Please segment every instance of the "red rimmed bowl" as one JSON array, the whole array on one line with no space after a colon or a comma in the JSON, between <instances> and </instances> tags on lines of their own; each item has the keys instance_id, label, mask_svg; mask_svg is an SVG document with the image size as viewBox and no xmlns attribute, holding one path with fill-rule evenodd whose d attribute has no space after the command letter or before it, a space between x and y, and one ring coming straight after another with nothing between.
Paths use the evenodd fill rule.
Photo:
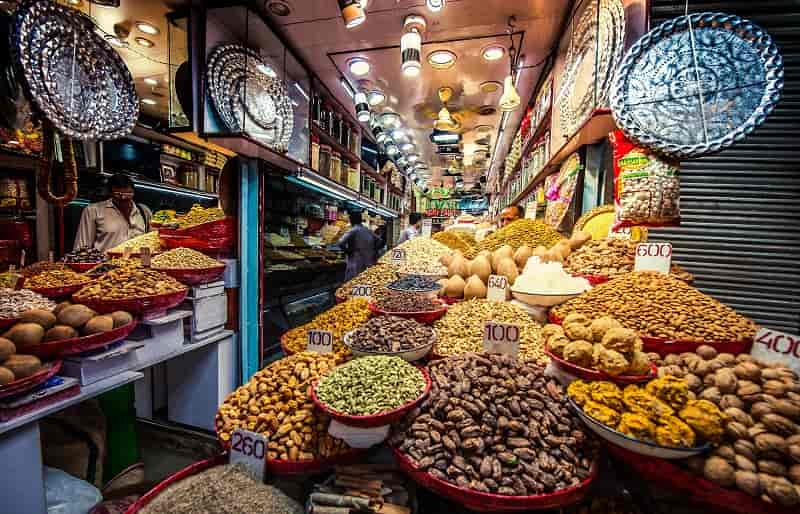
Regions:
<instances>
[{"instance_id":1,"label":"red rimmed bowl","mask_svg":"<svg viewBox=\"0 0 800 514\"><path fill-rule=\"evenodd\" d=\"M162 227L159 231L159 235L178 236L186 236L201 239L206 239L235 238L237 231L237 226L235 218L231 217L225 217L225 218L182 229L178 228L166 228Z\"/></svg>"},{"instance_id":2,"label":"red rimmed bowl","mask_svg":"<svg viewBox=\"0 0 800 514\"><path fill-rule=\"evenodd\" d=\"M65 263L74 271L80 273L84 273L96 266L106 261L102 261L100 262L96 262L92 263L86 262L75 262Z\"/></svg>"},{"instance_id":3,"label":"red rimmed bowl","mask_svg":"<svg viewBox=\"0 0 800 514\"><path fill-rule=\"evenodd\" d=\"M416 348L394 352L388 351L373 351L359 350L353 347L351 341L351 335L353 331L345 333L343 338L343 342L350 350L354 357L369 356L394 356L399 357L408 362L414 362L422 359L429 354L436 341L436 334L434 330L431 340L426 344Z\"/></svg>"},{"instance_id":4,"label":"red rimmed bowl","mask_svg":"<svg viewBox=\"0 0 800 514\"><path fill-rule=\"evenodd\" d=\"M725 352L737 355L743 353L749 353L753 344L753 340L749 339L741 341L700 341L676 340L665 338L659 338L639 335L643 345L643 352L656 353L663 357L670 354L678 354L686 352L695 352L697 348L704 345L713 347L719 352ZM561 325L563 320L558 317L552 311L548 314L548 318L551 323Z\"/></svg>"},{"instance_id":5,"label":"red rimmed bowl","mask_svg":"<svg viewBox=\"0 0 800 514\"><path fill-rule=\"evenodd\" d=\"M44 359L49 359L61 356L74 355L104 347L126 338L137 327L137 321L133 320L132 322L124 326L106 332L56 341L45 342L26 348L26 352Z\"/></svg>"},{"instance_id":6,"label":"red rimmed bowl","mask_svg":"<svg viewBox=\"0 0 800 514\"><path fill-rule=\"evenodd\" d=\"M463 301L464 300L460 298L456 298L445 296L441 296L438 298L444 302L444 303L448 305L452 305Z\"/></svg>"},{"instance_id":7,"label":"red rimmed bowl","mask_svg":"<svg viewBox=\"0 0 800 514\"><path fill-rule=\"evenodd\" d=\"M172 277L184 284L192 286L204 284L218 280L223 275L226 266L223 264L214 267L199 269L185 269L151 268Z\"/></svg>"},{"instance_id":8,"label":"red rimmed bowl","mask_svg":"<svg viewBox=\"0 0 800 514\"><path fill-rule=\"evenodd\" d=\"M412 319L423 324L431 324L445 314L447 310L447 304L439 300L440 308L432 311L399 312L393 311L388 311L381 309L375 304L370 302L368 306L369 310L374 314L379 315L388 315L395 316L407 319ZM437 304L436 300L433 301Z\"/></svg>"},{"instance_id":9,"label":"red rimmed bowl","mask_svg":"<svg viewBox=\"0 0 800 514\"><path fill-rule=\"evenodd\" d=\"M168 249L172 249L182 247L189 248L204 252L221 251L232 250L235 240L232 238L211 238L205 239L188 236L163 234L159 233L159 238L162 245Z\"/></svg>"},{"instance_id":10,"label":"red rimmed bowl","mask_svg":"<svg viewBox=\"0 0 800 514\"><path fill-rule=\"evenodd\" d=\"M508 496L482 492L460 487L435 477L424 471L419 470L405 455L396 448L392 447L392 451L399 468L415 482L419 485L445 498L455 502L469 509L480 512L513 512L530 510L553 509L573 504L582 500L587 494L590 487L597 475L598 469L597 463L593 464L590 476L575 486L547 494L527 496Z\"/></svg>"},{"instance_id":11,"label":"red rimmed bowl","mask_svg":"<svg viewBox=\"0 0 800 514\"><path fill-rule=\"evenodd\" d=\"M360 416L348 415L332 409L321 401L316 394L316 390L319 382L315 383L310 390L310 395L314 404L331 418L336 420L345 425L362 428L371 428L389 425L401 419L407 413L422 402L429 393L431 386L431 380L427 372L421 368L417 368L424 378L426 386L418 398L404 405L394 409L373 415Z\"/></svg>"},{"instance_id":12,"label":"red rimmed bowl","mask_svg":"<svg viewBox=\"0 0 800 514\"><path fill-rule=\"evenodd\" d=\"M91 282L91 280L78 285L67 286L55 288L36 288L26 287L30 290L48 298L57 299L68 298Z\"/></svg>"},{"instance_id":13,"label":"red rimmed bowl","mask_svg":"<svg viewBox=\"0 0 800 514\"><path fill-rule=\"evenodd\" d=\"M41 370L30 376L10 382L10 383L0 386L0 398L4 398L26 392L45 382L60 370L62 363L59 359L48 363L43 363Z\"/></svg>"},{"instance_id":14,"label":"red rimmed bowl","mask_svg":"<svg viewBox=\"0 0 800 514\"><path fill-rule=\"evenodd\" d=\"M584 278L591 284L589 285L595 286L609 281L611 279L607 276L603 275L593 275L576 273L572 273L572 276L580 278Z\"/></svg>"},{"instance_id":15,"label":"red rimmed bowl","mask_svg":"<svg viewBox=\"0 0 800 514\"><path fill-rule=\"evenodd\" d=\"M613 376L599 370L582 367L565 360L554 353L545 345L544 350L546 354L550 357L552 363L560 370L581 379L589 381L611 381L618 384L634 384L647 382L657 377L657 367L654 363L650 363L650 372L645 375L623 375Z\"/></svg>"},{"instance_id":16,"label":"red rimmed bowl","mask_svg":"<svg viewBox=\"0 0 800 514\"><path fill-rule=\"evenodd\" d=\"M83 298L73 296L73 301L84 305L101 314L110 313L116 311L125 311L134 315L138 314L142 315L157 312L165 311L182 303L188 292L188 288L181 291L177 292L131 299L115 300L81 299Z\"/></svg>"}]
</instances>

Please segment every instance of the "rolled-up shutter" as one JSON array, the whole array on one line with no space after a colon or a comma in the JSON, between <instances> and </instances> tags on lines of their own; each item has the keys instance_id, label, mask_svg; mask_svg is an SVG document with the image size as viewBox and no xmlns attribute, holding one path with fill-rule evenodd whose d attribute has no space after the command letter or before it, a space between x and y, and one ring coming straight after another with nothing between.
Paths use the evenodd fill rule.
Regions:
<instances>
[{"instance_id":1,"label":"rolled-up shutter","mask_svg":"<svg viewBox=\"0 0 800 514\"><path fill-rule=\"evenodd\" d=\"M744 141L718 154L682 163L681 192L681 226L673 229L651 230L651 240L672 242L674 249L674 259L696 275L696 286L765 326L792 333L800 333L800 170L800 3L794 0L738 1L693 1L688 4L690 12L714 11L735 14L749 19L767 31L778 44L785 62L785 86L781 103L764 125ZM684 13L684 3L666 0L651 0L651 26Z\"/></svg>"}]
</instances>

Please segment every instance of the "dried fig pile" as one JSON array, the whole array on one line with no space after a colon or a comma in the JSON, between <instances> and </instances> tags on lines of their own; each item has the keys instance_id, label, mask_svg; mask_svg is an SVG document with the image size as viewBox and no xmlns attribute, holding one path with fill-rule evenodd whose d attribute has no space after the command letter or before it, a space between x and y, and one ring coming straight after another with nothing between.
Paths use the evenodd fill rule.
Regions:
<instances>
[{"instance_id":1,"label":"dried fig pile","mask_svg":"<svg viewBox=\"0 0 800 514\"><path fill-rule=\"evenodd\" d=\"M429 396L421 406L410 413L392 437L392 443L421 470L457 486L485 493L523 496L549 493L579 484L590 475L596 447L581 423L568 409L562 387L545 376L542 368L517 361L507 356L496 354L466 354L435 361L428 366L433 384Z\"/></svg>"},{"instance_id":2,"label":"dried fig pile","mask_svg":"<svg viewBox=\"0 0 800 514\"><path fill-rule=\"evenodd\" d=\"M727 353L718 353L713 347L701 346L696 352L668 356L658 362L660 375L670 375L684 378L697 398L707 400L719 406L729 419L721 445L710 454L690 459L690 467L710 480L724 487L735 487L749 494L780 505L791 506L800 505L800 382L794 371L780 365L770 365L757 361L748 354L734 355Z\"/></svg>"}]
</instances>

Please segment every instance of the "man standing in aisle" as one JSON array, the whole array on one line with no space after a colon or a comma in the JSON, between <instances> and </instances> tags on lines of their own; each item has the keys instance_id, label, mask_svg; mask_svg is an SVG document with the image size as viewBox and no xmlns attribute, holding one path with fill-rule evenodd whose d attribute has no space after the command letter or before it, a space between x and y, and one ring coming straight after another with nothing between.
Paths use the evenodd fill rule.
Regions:
<instances>
[{"instance_id":1,"label":"man standing in aisle","mask_svg":"<svg viewBox=\"0 0 800 514\"><path fill-rule=\"evenodd\" d=\"M404 230L402 232L399 239L398 244L401 244L408 240L418 236L422 221L422 214L414 212L409 215L409 223L408 227Z\"/></svg>"},{"instance_id":2,"label":"man standing in aisle","mask_svg":"<svg viewBox=\"0 0 800 514\"><path fill-rule=\"evenodd\" d=\"M500 222L500 226L503 227L516 220L520 219L524 217L524 210L518 205L510 205L501 211Z\"/></svg>"},{"instance_id":3,"label":"man standing in aisle","mask_svg":"<svg viewBox=\"0 0 800 514\"><path fill-rule=\"evenodd\" d=\"M346 255L346 270L345 281L348 281L376 262L376 254L378 242L378 238L367 228L362 225L363 220L361 211L350 211L349 216L351 227L340 239L337 244Z\"/></svg>"},{"instance_id":4,"label":"man standing in aisle","mask_svg":"<svg viewBox=\"0 0 800 514\"><path fill-rule=\"evenodd\" d=\"M93 247L101 251L105 251L133 238L149 231L152 212L144 205L135 203L133 182L127 175L115 174L109 179L110 199L90 204L83 210L74 245L74 250L83 247Z\"/></svg>"}]
</instances>

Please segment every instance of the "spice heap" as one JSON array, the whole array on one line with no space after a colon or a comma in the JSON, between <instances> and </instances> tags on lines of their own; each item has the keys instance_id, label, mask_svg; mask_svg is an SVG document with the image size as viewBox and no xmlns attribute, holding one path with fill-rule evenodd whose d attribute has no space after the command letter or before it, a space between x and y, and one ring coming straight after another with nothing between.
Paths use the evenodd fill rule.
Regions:
<instances>
[{"instance_id":1,"label":"spice heap","mask_svg":"<svg viewBox=\"0 0 800 514\"><path fill-rule=\"evenodd\" d=\"M520 328L519 349L519 358L523 361L530 361L544 363L547 359L544 353L540 326L521 308L509 303L491 301L483 299L472 299L450 306L445 316L435 322L434 327L437 337L433 352L440 356L449 356L472 352L481 352L483 347L484 326L487 321L516 324Z\"/></svg>"},{"instance_id":2,"label":"spice heap","mask_svg":"<svg viewBox=\"0 0 800 514\"><path fill-rule=\"evenodd\" d=\"M445 231L438 232L432 236L433 239L445 245L451 249L460 251L465 254L473 252L476 244L475 239L463 232L447 230Z\"/></svg>"},{"instance_id":3,"label":"spice heap","mask_svg":"<svg viewBox=\"0 0 800 514\"><path fill-rule=\"evenodd\" d=\"M242 467L231 465L220 465L190 476L170 485L156 496L138 512L142 514L200 514L215 513L260 514L303 514L303 507L276 487L257 482L248 475Z\"/></svg>"},{"instance_id":4,"label":"spice heap","mask_svg":"<svg viewBox=\"0 0 800 514\"><path fill-rule=\"evenodd\" d=\"M636 248L639 243L631 240L616 238L607 238L600 240L589 241L567 257L563 267L568 271L577 274L600 276L615 278L623 274L633 271L634 265ZM670 272L674 277L687 282L692 282L694 277L674 263Z\"/></svg>"},{"instance_id":5,"label":"spice heap","mask_svg":"<svg viewBox=\"0 0 800 514\"><path fill-rule=\"evenodd\" d=\"M592 320L581 314L572 314L566 317L562 326L550 324L541 329L549 351L569 362L585 368L594 368L612 376L627 375L644 375L650 372L650 357L642 351L643 344L636 332L625 328L614 318L606 316Z\"/></svg>"},{"instance_id":6,"label":"spice heap","mask_svg":"<svg viewBox=\"0 0 800 514\"><path fill-rule=\"evenodd\" d=\"M586 279L573 276L565 272L563 266L557 262L541 262L539 258L534 257L528 260L523 272L514 283L514 289L518 291L545 294L571 294L580 293L588 290L592 287Z\"/></svg>"},{"instance_id":7,"label":"spice heap","mask_svg":"<svg viewBox=\"0 0 800 514\"><path fill-rule=\"evenodd\" d=\"M222 209L218 208L205 208L198 204L194 204L190 210L184 215L179 217L177 221L180 229L184 229L203 224L224 219L225 215Z\"/></svg>"},{"instance_id":8,"label":"spice heap","mask_svg":"<svg viewBox=\"0 0 800 514\"><path fill-rule=\"evenodd\" d=\"M390 264L379 264L370 267L337 289L336 296L342 298L349 299L352 292L353 286L358 285L372 286L373 288L383 286L392 282L398 278L395 267Z\"/></svg>"},{"instance_id":9,"label":"spice heap","mask_svg":"<svg viewBox=\"0 0 800 514\"><path fill-rule=\"evenodd\" d=\"M440 284L424 276L418 275L407 275L389 284L387 288L391 290L400 292L404 291L413 292L423 292L438 291L440 288Z\"/></svg>"},{"instance_id":10,"label":"spice heap","mask_svg":"<svg viewBox=\"0 0 800 514\"><path fill-rule=\"evenodd\" d=\"M229 442L233 431L240 428L265 435L269 441L267 455L268 459L291 460L309 460L334 456L349 449L343 442L328 435L329 418L314 408L313 402L308 395L309 387L335 366L334 356L308 352L301 352L274 362L254 375L248 383L235 390L220 407L215 421L218 437L224 442Z\"/></svg>"},{"instance_id":11,"label":"spice heap","mask_svg":"<svg viewBox=\"0 0 800 514\"><path fill-rule=\"evenodd\" d=\"M195 250L181 247L173 249L158 255L153 258L151 264L154 269L202 269L215 268L224 264Z\"/></svg>"},{"instance_id":12,"label":"spice heap","mask_svg":"<svg viewBox=\"0 0 800 514\"><path fill-rule=\"evenodd\" d=\"M69 263L99 263L107 260L107 256L101 251L93 247L82 247L65 254L62 259L62 262Z\"/></svg>"},{"instance_id":13,"label":"spice heap","mask_svg":"<svg viewBox=\"0 0 800 514\"><path fill-rule=\"evenodd\" d=\"M112 270L122 268L141 268L142 264L140 258L131 258L127 259L121 258L114 258L109 261L101 263L88 270L85 274L91 278L95 279Z\"/></svg>"},{"instance_id":14,"label":"spice heap","mask_svg":"<svg viewBox=\"0 0 800 514\"><path fill-rule=\"evenodd\" d=\"M407 260L401 264L398 270L399 274L413 274L433 276L445 276L447 273L447 269L438 262L422 261L413 261Z\"/></svg>"},{"instance_id":15,"label":"spice heap","mask_svg":"<svg viewBox=\"0 0 800 514\"><path fill-rule=\"evenodd\" d=\"M27 289L16 290L5 288L0 288L0 319L18 319L23 312L34 309L40 309L50 311L56 308L56 304L50 300L34 292Z\"/></svg>"},{"instance_id":16,"label":"spice heap","mask_svg":"<svg viewBox=\"0 0 800 514\"><path fill-rule=\"evenodd\" d=\"M591 418L630 437L643 441L652 442L667 447L688 448L698 446L704 441L718 443L723 435L726 418L716 405L706 400L690 399L688 383L678 378L667 376L650 381L646 386L628 385L623 391L615 383L602 381L595 382L573 381L568 388L569 397Z\"/></svg>"},{"instance_id":17,"label":"spice heap","mask_svg":"<svg viewBox=\"0 0 800 514\"><path fill-rule=\"evenodd\" d=\"M150 249L153 254L160 252L162 248L160 242L158 231L152 231L133 238L111 249L106 253L113 254L124 254L126 248L130 250L131 255L139 255L141 248L145 247Z\"/></svg>"},{"instance_id":18,"label":"spice heap","mask_svg":"<svg viewBox=\"0 0 800 514\"><path fill-rule=\"evenodd\" d=\"M168 276L153 270L142 268L121 268L111 271L102 276L91 284L83 288L73 296L79 302L86 299L101 300L120 300L140 298L151 296L182 292L186 290L186 286Z\"/></svg>"},{"instance_id":19,"label":"spice heap","mask_svg":"<svg viewBox=\"0 0 800 514\"><path fill-rule=\"evenodd\" d=\"M70 269L63 263L59 263L46 261L39 261L28 266L20 270L20 274L27 278L36 275L45 271L60 270Z\"/></svg>"},{"instance_id":20,"label":"spice heap","mask_svg":"<svg viewBox=\"0 0 800 514\"><path fill-rule=\"evenodd\" d=\"M153 224L166 224L171 223L176 221L176 211L174 210L167 209L157 211L152 215L151 222Z\"/></svg>"},{"instance_id":21,"label":"spice heap","mask_svg":"<svg viewBox=\"0 0 800 514\"><path fill-rule=\"evenodd\" d=\"M350 352L343 342L344 334L364 324L370 317L367 300L363 298L355 298L339 304L316 317L310 322L290 330L283 335L283 342L286 350L292 353L303 352L307 346L308 330L315 330L331 331L333 335L333 349L338 360L344 360L350 357Z\"/></svg>"},{"instance_id":22,"label":"spice heap","mask_svg":"<svg viewBox=\"0 0 800 514\"><path fill-rule=\"evenodd\" d=\"M401 358L393 356L368 356L353 360L336 368L322 378L316 388L316 394L320 401L331 409L347 415L358 416L376 415L393 410L416 400L423 394L426 386L425 378L418 369Z\"/></svg>"},{"instance_id":23,"label":"spice heap","mask_svg":"<svg viewBox=\"0 0 800 514\"><path fill-rule=\"evenodd\" d=\"M392 250L401 249L405 251L406 261L412 263L425 262L433 264L438 264L439 260L442 256L451 254L453 252L447 246L429 238L417 237L404 242ZM380 262L388 264L392 263L392 257L393 251L389 251L379 259Z\"/></svg>"},{"instance_id":24,"label":"spice heap","mask_svg":"<svg viewBox=\"0 0 800 514\"><path fill-rule=\"evenodd\" d=\"M407 479L392 467L383 465L364 464L360 465L337 466L332 477L321 484L316 485L307 502L308 513L351 514L373 512L401 514L411 514L411 497L407 484Z\"/></svg>"},{"instance_id":25,"label":"spice heap","mask_svg":"<svg viewBox=\"0 0 800 514\"><path fill-rule=\"evenodd\" d=\"M589 476L595 454L594 445L581 423L569 410L562 390L558 384L545 377L542 368L520 362L508 356L469 354L431 362L429 369L433 385L428 400L408 415L391 441L417 468L454 485L486 493L523 496L549 493L577 485Z\"/></svg>"},{"instance_id":26,"label":"spice heap","mask_svg":"<svg viewBox=\"0 0 800 514\"><path fill-rule=\"evenodd\" d=\"M349 343L353 349L366 352L383 353L389 353L413 350L431 344L435 332L429 327L415 321L393 316L378 316L370 320L365 324L349 333L348 338Z\"/></svg>"},{"instance_id":27,"label":"spice heap","mask_svg":"<svg viewBox=\"0 0 800 514\"><path fill-rule=\"evenodd\" d=\"M710 454L691 458L687 463L692 470L721 486L735 488L756 497L760 496L780 505L791 506L800 504L800 394L800 381L793 371L779 364L765 364L746 354L735 356L729 353L719 353L711 346L700 346L695 352L667 356L659 361L659 374L668 377L678 377L687 383L692 394L719 407L728 418L719 446Z\"/></svg>"},{"instance_id":28,"label":"spice heap","mask_svg":"<svg viewBox=\"0 0 800 514\"><path fill-rule=\"evenodd\" d=\"M373 300L377 308L385 312L428 312L442 309L442 304L426 296L414 292L380 289L373 293Z\"/></svg>"},{"instance_id":29,"label":"spice heap","mask_svg":"<svg viewBox=\"0 0 800 514\"><path fill-rule=\"evenodd\" d=\"M542 221L526 219L520 219L506 225L479 242L471 252L464 254L469 257L473 257L483 250L494 251L504 245L508 245L515 249L524 246L535 248L541 245L549 248L561 240L563 236Z\"/></svg>"},{"instance_id":30,"label":"spice heap","mask_svg":"<svg viewBox=\"0 0 800 514\"><path fill-rule=\"evenodd\" d=\"M627 274L596 287L590 291L555 308L551 312L561 319L572 313L584 314L588 319L611 315L625 327L636 331L641 336L697 341L739 341L752 339L757 328L753 321L736 313L733 309L702 293L682 281L662 273L641 271Z\"/></svg>"},{"instance_id":31,"label":"spice heap","mask_svg":"<svg viewBox=\"0 0 800 514\"><path fill-rule=\"evenodd\" d=\"M45 271L27 278L24 284L26 288L35 289L41 289L60 288L72 286L77 286L85 284L91 281L90 277L73 271L68 269Z\"/></svg>"}]
</instances>

